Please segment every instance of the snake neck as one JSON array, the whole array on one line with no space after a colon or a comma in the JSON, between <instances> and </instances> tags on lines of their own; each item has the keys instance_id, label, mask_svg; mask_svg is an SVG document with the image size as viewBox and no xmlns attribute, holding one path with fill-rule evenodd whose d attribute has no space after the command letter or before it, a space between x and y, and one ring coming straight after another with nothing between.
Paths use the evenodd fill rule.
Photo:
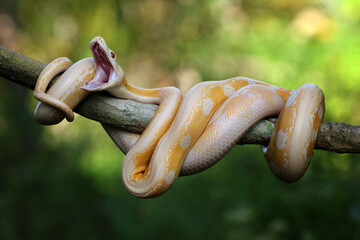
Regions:
<instances>
[{"instance_id":1,"label":"snake neck","mask_svg":"<svg viewBox=\"0 0 360 240\"><path fill-rule=\"evenodd\" d=\"M133 85L129 83L124 79L123 78L121 85L111 88L110 88L106 90L112 95L119 98L127 99L137 101L143 103L155 104L159 104L160 102L160 93L162 89L163 88L147 89L138 87Z\"/></svg>"}]
</instances>

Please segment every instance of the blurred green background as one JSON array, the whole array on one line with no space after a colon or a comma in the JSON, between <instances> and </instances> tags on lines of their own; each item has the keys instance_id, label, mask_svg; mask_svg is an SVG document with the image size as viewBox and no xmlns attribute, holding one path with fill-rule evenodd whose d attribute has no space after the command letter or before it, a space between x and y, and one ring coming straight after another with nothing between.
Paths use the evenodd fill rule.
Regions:
<instances>
[{"instance_id":1,"label":"blurred green background","mask_svg":"<svg viewBox=\"0 0 360 240\"><path fill-rule=\"evenodd\" d=\"M0 79L0 239L166 239L305 239L360 239L360 156L356 155L316 151L308 171L298 183L286 184L276 179L269 170L258 146L237 146L216 166L198 175L180 178L166 194L154 199L142 200L131 196L122 186L120 171L123 155L115 146L97 123L78 116L73 123L64 122L52 127L39 126L32 118L36 104L31 91L6 80ZM75 61L90 56L88 45L92 38L100 34L117 54L119 63L126 72L128 81L142 87L179 86L184 92L199 81L223 79L238 76L245 76L289 88L296 88L304 83L315 83L323 89L326 97L326 120L360 125L360 0L263 1L259 0L179 0L175 1L157 0L110 1L82 0L47 1L33 0L0 0L0 44L45 63L64 55Z\"/></svg>"}]
</instances>

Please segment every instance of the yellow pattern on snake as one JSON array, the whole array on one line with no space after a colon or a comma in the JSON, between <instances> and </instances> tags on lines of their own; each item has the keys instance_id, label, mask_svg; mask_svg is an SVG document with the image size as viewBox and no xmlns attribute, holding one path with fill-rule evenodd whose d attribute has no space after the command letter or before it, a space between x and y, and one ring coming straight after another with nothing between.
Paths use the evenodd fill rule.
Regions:
<instances>
[{"instance_id":1,"label":"yellow pattern on snake","mask_svg":"<svg viewBox=\"0 0 360 240\"><path fill-rule=\"evenodd\" d=\"M142 89L127 83L124 72L117 63L115 53L108 48L103 38L97 37L91 41L90 46L93 57L82 60L72 65L69 59L63 58L56 59L45 68L38 79L34 94L40 102L35 111L35 119L42 124L54 124L59 122L65 117L71 122L74 117L72 110L89 92L106 91L116 98L130 99L144 103L154 103L159 105L154 117L141 135L104 124L105 130L126 155L122 167L122 178L127 191L138 197L155 197L165 192L171 187L178 175L189 175L205 170L220 160L256 122L266 117L279 115L269 146L263 148L268 165L276 177L287 182L295 182L303 176L310 162L319 128L323 118L325 109L324 94L318 87L312 84L305 84L294 90L285 89L252 79L240 77L219 81L203 82L193 87L182 99L181 91L174 87L168 87L153 89ZM66 72L45 93L48 84L55 75L64 71Z\"/></svg>"}]
</instances>

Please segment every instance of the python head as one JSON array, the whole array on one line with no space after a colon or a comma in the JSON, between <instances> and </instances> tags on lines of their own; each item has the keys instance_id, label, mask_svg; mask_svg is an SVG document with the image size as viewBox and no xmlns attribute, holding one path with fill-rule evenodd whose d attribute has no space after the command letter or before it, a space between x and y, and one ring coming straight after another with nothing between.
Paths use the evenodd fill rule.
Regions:
<instances>
[{"instance_id":1,"label":"python head","mask_svg":"<svg viewBox=\"0 0 360 240\"><path fill-rule=\"evenodd\" d=\"M99 91L111 91L111 89L121 87L126 85L125 74L122 68L118 64L116 60L116 55L107 45L105 41L102 37L95 37L90 43L90 47L95 64L96 72L94 79L89 82L85 82L85 83L82 87L82 89L92 92Z\"/></svg>"}]
</instances>

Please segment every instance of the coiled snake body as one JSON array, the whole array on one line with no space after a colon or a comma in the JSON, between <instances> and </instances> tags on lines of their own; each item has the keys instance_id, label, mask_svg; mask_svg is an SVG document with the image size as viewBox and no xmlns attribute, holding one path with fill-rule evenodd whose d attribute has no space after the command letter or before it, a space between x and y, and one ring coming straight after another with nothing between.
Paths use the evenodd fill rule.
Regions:
<instances>
[{"instance_id":1,"label":"coiled snake body","mask_svg":"<svg viewBox=\"0 0 360 240\"><path fill-rule=\"evenodd\" d=\"M272 172L283 181L292 182L301 178L308 167L325 109L324 96L321 90L313 84L305 84L294 90L285 89L252 79L241 77L220 81L210 81L201 83L195 86L182 98L181 91L174 87L151 89L138 88L126 82L124 72L117 63L115 53L108 48L103 38L97 37L91 41L90 46L93 57L82 60L73 65L67 58L59 58L50 63L39 76L34 92L35 97L40 101L35 111L35 119L42 124L54 124L60 122L65 116L70 122L74 117L72 110L90 91L108 91L113 97L130 99L146 103L155 103L159 106L152 120L141 135L104 124L105 130L126 155L122 167L122 178L127 191L138 197L152 197L160 195L169 189L178 175L190 175L204 170L218 162L238 141L245 132L258 121L266 117L279 115L269 146L263 148L268 165ZM48 84L55 75L64 71L65 72L45 94L45 90Z\"/></svg>"}]
</instances>

